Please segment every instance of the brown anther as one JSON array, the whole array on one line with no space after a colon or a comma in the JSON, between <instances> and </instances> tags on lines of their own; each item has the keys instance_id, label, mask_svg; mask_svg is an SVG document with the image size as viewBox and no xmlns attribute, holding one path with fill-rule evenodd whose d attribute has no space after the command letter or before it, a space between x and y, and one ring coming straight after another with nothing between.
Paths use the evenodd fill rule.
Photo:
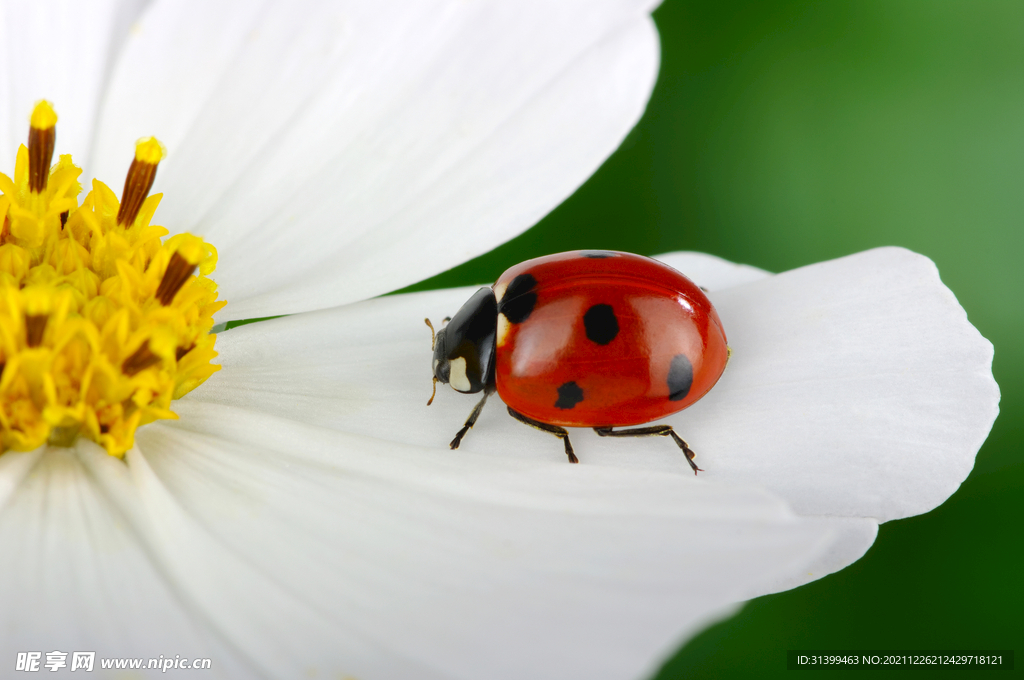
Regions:
<instances>
[{"instance_id":1,"label":"brown anther","mask_svg":"<svg viewBox=\"0 0 1024 680\"><path fill-rule=\"evenodd\" d=\"M26 337L26 342L29 347L38 347L42 342L48 319L48 315L25 315Z\"/></svg>"},{"instance_id":2,"label":"brown anther","mask_svg":"<svg viewBox=\"0 0 1024 680\"><path fill-rule=\"evenodd\" d=\"M195 347L194 343L192 346L186 347L180 346L176 348L176 361L179 361Z\"/></svg>"},{"instance_id":3,"label":"brown anther","mask_svg":"<svg viewBox=\"0 0 1024 680\"><path fill-rule=\"evenodd\" d=\"M156 293L157 298L165 307L171 303L177 293L194 272L197 266L189 262L176 251L171 257L164 275Z\"/></svg>"},{"instance_id":4,"label":"brown anther","mask_svg":"<svg viewBox=\"0 0 1024 680\"><path fill-rule=\"evenodd\" d=\"M41 128L34 127L30 127L28 142L29 160L29 187L32 192L41 193L46 190L55 143L55 127Z\"/></svg>"},{"instance_id":5,"label":"brown anther","mask_svg":"<svg viewBox=\"0 0 1024 680\"><path fill-rule=\"evenodd\" d=\"M61 225L62 231L66 225L69 215L69 211L63 211L60 215Z\"/></svg>"},{"instance_id":6,"label":"brown anther","mask_svg":"<svg viewBox=\"0 0 1024 680\"><path fill-rule=\"evenodd\" d=\"M124 186L117 218L117 224L125 228L130 227L135 220L143 203L147 197L155 179L157 164L141 161L136 157L130 166Z\"/></svg>"},{"instance_id":7,"label":"brown anther","mask_svg":"<svg viewBox=\"0 0 1024 680\"><path fill-rule=\"evenodd\" d=\"M128 398L122 402L122 416L125 420L129 419L134 412L139 408L132 399Z\"/></svg>"},{"instance_id":8,"label":"brown anther","mask_svg":"<svg viewBox=\"0 0 1024 680\"><path fill-rule=\"evenodd\" d=\"M160 358L151 351L147 342L141 346L130 356L122 363L122 372L128 376L133 376L142 371L160 362Z\"/></svg>"}]
</instances>

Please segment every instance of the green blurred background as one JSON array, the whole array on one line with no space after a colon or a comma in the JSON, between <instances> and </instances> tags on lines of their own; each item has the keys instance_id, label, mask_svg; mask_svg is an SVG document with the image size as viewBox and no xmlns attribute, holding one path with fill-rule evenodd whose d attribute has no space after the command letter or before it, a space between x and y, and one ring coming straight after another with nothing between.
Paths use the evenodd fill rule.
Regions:
<instances>
[{"instance_id":1,"label":"green blurred background","mask_svg":"<svg viewBox=\"0 0 1024 680\"><path fill-rule=\"evenodd\" d=\"M976 326L996 347L994 371L1002 391L1001 414L967 481L951 499L927 515L884 524L867 556L847 569L793 591L751 601L738 615L702 633L666 662L657 679L786 676L786 649L1022 649L1024 554L1022 546L1024 467L1021 463L1024 342L1024 1L861 0L820 2L693 2L669 0L654 14L664 44L662 69L646 115L614 156L564 204L523 236L472 262L414 287L420 289L488 282L513 263L547 253L580 248L609 248L649 254L682 249L703 251L777 272L883 245L901 245L930 256ZM801 671L799 677L830 675L828 671Z\"/></svg>"}]
</instances>

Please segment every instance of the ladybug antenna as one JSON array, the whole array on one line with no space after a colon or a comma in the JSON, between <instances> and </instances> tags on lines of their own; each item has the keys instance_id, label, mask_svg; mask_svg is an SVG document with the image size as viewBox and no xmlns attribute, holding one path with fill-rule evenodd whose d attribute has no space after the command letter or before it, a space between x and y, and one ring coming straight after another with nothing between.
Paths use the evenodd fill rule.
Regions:
<instances>
[{"instance_id":1,"label":"ladybug antenna","mask_svg":"<svg viewBox=\"0 0 1024 680\"><path fill-rule=\"evenodd\" d=\"M442 326L446 325L447 323L451 321L451 317L449 316L450 317L445 317L442 321Z\"/></svg>"},{"instance_id":2,"label":"ladybug antenna","mask_svg":"<svg viewBox=\"0 0 1024 680\"><path fill-rule=\"evenodd\" d=\"M436 377L433 377L433 381L432 394L430 399L428 400L427 404L429 407L432 403L436 394L436 384L438 380Z\"/></svg>"},{"instance_id":3,"label":"ladybug antenna","mask_svg":"<svg viewBox=\"0 0 1024 680\"><path fill-rule=\"evenodd\" d=\"M431 348L434 349L436 337L433 325L428 317L424 319L426 325L431 329ZM437 377L433 376L432 394L426 405L430 406L432 403L436 394L436 389Z\"/></svg>"},{"instance_id":4,"label":"ladybug antenna","mask_svg":"<svg viewBox=\"0 0 1024 680\"><path fill-rule=\"evenodd\" d=\"M432 336L431 337L431 348L433 351L435 344L435 334L434 327L428 317L424 319L426 325L430 328Z\"/></svg>"}]
</instances>

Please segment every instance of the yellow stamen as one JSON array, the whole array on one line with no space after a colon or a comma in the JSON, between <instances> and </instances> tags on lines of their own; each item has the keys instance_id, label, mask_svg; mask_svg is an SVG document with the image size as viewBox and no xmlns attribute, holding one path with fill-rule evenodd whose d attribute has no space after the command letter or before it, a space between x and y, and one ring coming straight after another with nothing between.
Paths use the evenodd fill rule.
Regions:
<instances>
[{"instance_id":1,"label":"yellow stamen","mask_svg":"<svg viewBox=\"0 0 1024 680\"><path fill-rule=\"evenodd\" d=\"M136 153L128 172L122 194L120 207L117 217L117 224L125 228L133 224L154 182L158 164L165 156L164 148L156 138L150 137L139 140L136 145Z\"/></svg>"},{"instance_id":2,"label":"yellow stamen","mask_svg":"<svg viewBox=\"0 0 1024 680\"><path fill-rule=\"evenodd\" d=\"M30 118L30 126L39 129L43 129L54 128L58 120L58 118L51 104L45 100L40 100L35 105Z\"/></svg>"},{"instance_id":3,"label":"yellow stamen","mask_svg":"<svg viewBox=\"0 0 1024 680\"><path fill-rule=\"evenodd\" d=\"M217 251L201 239L184 233L165 240L168 230L150 224L161 197L148 195L164 149L154 138L139 141L121 203L106 185L96 180L80 205L79 170L65 154L51 169L56 117L51 106L41 101L32 114L29 144L19 149L13 177L0 175L0 451L71 445L81 436L101 444L112 455L121 456L133 446L136 428L159 419L177 418L169 406L216 372L212 315L226 303L217 299L216 284L208 278L216 264Z\"/></svg>"},{"instance_id":4,"label":"yellow stamen","mask_svg":"<svg viewBox=\"0 0 1024 680\"><path fill-rule=\"evenodd\" d=\"M166 148L154 137L141 138L136 143L136 154L135 159L141 162L153 165L156 165L166 157Z\"/></svg>"},{"instance_id":5,"label":"yellow stamen","mask_svg":"<svg viewBox=\"0 0 1024 680\"><path fill-rule=\"evenodd\" d=\"M28 144L29 154L29 189L35 193L40 193L46 190L55 143L55 125L57 121L57 116L49 102L42 100L37 103L31 116Z\"/></svg>"}]
</instances>

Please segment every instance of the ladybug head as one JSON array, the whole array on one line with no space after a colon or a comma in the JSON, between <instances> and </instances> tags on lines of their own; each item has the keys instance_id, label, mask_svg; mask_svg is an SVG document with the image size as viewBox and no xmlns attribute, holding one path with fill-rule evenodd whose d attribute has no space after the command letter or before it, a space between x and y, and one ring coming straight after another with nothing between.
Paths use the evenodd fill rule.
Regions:
<instances>
[{"instance_id":1,"label":"ladybug head","mask_svg":"<svg viewBox=\"0 0 1024 680\"><path fill-rule=\"evenodd\" d=\"M433 364L434 380L451 385L457 392L474 393L487 389L491 393L494 388L494 363L497 326L497 304L492 288L480 288L443 329L438 330L434 339Z\"/></svg>"}]
</instances>

